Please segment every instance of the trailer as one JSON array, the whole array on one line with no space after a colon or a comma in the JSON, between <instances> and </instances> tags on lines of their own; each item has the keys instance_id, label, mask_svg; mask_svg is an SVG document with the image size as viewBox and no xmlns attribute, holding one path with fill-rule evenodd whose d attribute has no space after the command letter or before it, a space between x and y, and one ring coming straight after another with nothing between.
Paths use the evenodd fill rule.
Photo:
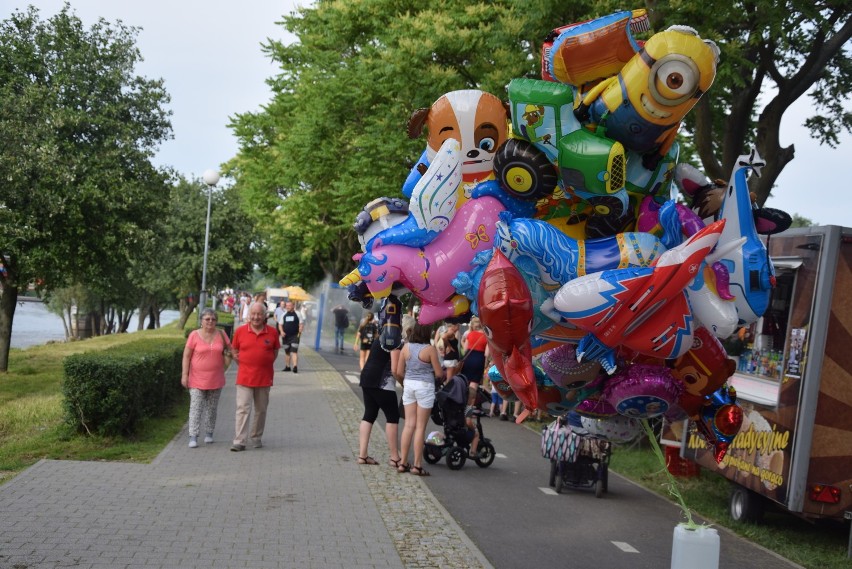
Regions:
<instances>
[{"instance_id":1,"label":"trailer","mask_svg":"<svg viewBox=\"0 0 852 569\"><path fill-rule=\"evenodd\" d=\"M770 502L805 518L852 519L852 229L835 226L792 229L771 237L766 244L776 270L776 283L768 309L758 321L739 330L726 344L729 356L737 360L737 369L728 382L735 387L744 415L742 427L722 461L717 465L711 449L693 429L681 429L681 455L733 481L730 503L730 515L737 520L757 520Z\"/></svg>"}]
</instances>

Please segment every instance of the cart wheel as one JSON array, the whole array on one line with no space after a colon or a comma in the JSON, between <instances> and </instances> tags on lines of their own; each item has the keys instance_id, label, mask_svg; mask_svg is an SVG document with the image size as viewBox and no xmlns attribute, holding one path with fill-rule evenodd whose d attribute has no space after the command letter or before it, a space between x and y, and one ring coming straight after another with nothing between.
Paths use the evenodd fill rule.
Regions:
<instances>
[{"instance_id":1,"label":"cart wheel","mask_svg":"<svg viewBox=\"0 0 852 569\"><path fill-rule=\"evenodd\" d=\"M442 454L440 448L435 447L431 445L425 445L424 454L424 458L428 464L435 464L441 460Z\"/></svg>"},{"instance_id":2,"label":"cart wheel","mask_svg":"<svg viewBox=\"0 0 852 569\"><path fill-rule=\"evenodd\" d=\"M449 452L446 459L448 467L452 470L460 470L464 465L466 461L466 453L464 449L459 447L453 447Z\"/></svg>"},{"instance_id":3,"label":"cart wheel","mask_svg":"<svg viewBox=\"0 0 852 569\"><path fill-rule=\"evenodd\" d=\"M600 498L603 496L604 490L604 484L602 479L600 479L596 481L595 488L595 494L596 498Z\"/></svg>"},{"instance_id":4,"label":"cart wheel","mask_svg":"<svg viewBox=\"0 0 852 569\"><path fill-rule=\"evenodd\" d=\"M550 465L549 486L554 488L557 474L557 462L553 459L550 460Z\"/></svg>"},{"instance_id":5,"label":"cart wheel","mask_svg":"<svg viewBox=\"0 0 852 569\"><path fill-rule=\"evenodd\" d=\"M731 518L736 521L747 522L756 522L760 520L764 512L765 506L763 497L741 486L734 484L732 488L730 499L729 507Z\"/></svg>"},{"instance_id":6,"label":"cart wheel","mask_svg":"<svg viewBox=\"0 0 852 569\"><path fill-rule=\"evenodd\" d=\"M564 481L564 472L562 472L562 468L557 467L556 477L555 484L555 490L557 494L561 493L563 487Z\"/></svg>"},{"instance_id":7,"label":"cart wheel","mask_svg":"<svg viewBox=\"0 0 852 569\"><path fill-rule=\"evenodd\" d=\"M480 455L475 460L476 464L481 468L486 468L494 462L496 452L492 444L488 440L480 443L478 450Z\"/></svg>"}]
</instances>

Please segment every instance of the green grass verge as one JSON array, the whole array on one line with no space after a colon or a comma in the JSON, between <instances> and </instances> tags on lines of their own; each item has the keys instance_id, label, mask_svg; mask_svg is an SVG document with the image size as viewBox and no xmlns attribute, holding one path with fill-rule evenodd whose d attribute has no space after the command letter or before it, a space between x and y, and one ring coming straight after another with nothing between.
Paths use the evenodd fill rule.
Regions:
<instances>
[{"instance_id":1,"label":"green grass verge","mask_svg":"<svg viewBox=\"0 0 852 569\"><path fill-rule=\"evenodd\" d=\"M137 462L150 462L179 431L185 423L189 397L165 412L164 416L146 421L134 438L83 436L75 433L63 423L61 387L63 376L62 362L68 355L90 351L102 350L144 338L173 337L184 338L184 331L171 324L156 330L144 330L128 334L118 334L65 343L52 343L23 350L11 349L8 373L0 373L0 485L41 459L106 460Z\"/></svg>"},{"instance_id":2,"label":"green grass verge","mask_svg":"<svg viewBox=\"0 0 852 569\"><path fill-rule=\"evenodd\" d=\"M730 481L707 469L701 469L700 476L691 478L678 478L677 482L685 502L690 509L713 525L727 528L737 534L809 569L848 569L852 564L852 560L847 558L848 526L841 523L821 521L817 523L809 522L783 511L767 511L761 523L753 524L732 521L728 513L728 502L731 486ZM635 448L615 447L609 467L614 471L651 490L669 498L665 467L659 463L649 448L645 446Z\"/></svg>"}]
</instances>

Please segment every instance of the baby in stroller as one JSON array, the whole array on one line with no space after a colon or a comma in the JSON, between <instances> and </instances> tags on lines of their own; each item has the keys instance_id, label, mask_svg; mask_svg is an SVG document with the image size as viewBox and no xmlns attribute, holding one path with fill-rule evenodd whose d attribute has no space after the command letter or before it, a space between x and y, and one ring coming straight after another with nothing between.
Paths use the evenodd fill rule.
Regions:
<instances>
[{"instance_id":1,"label":"baby in stroller","mask_svg":"<svg viewBox=\"0 0 852 569\"><path fill-rule=\"evenodd\" d=\"M477 394L475 407L466 410L469 383L463 374L456 374L436 391L436 403L432 410L431 418L436 425L443 426L443 433L433 432L427 437L424 458L431 464L437 463L443 455L447 455L447 463L450 468L456 470L461 468L468 458L475 460L478 466L485 468L493 462L495 455L495 450L490 440L484 437L480 419L483 414L481 405L489 395L482 390Z\"/></svg>"}]
</instances>

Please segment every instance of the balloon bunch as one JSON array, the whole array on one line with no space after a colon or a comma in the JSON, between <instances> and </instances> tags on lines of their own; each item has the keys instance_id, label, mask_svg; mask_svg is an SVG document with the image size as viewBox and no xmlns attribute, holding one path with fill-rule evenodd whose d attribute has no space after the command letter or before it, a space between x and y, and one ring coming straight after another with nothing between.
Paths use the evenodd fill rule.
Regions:
<instances>
[{"instance_id":1,"label":"balloon bunch","mask_svg":"<svg viewBox=\"0 0 852 569\"><path fill-rule=\"evenodd\" d=\"M775 272L758 232L773 233L786 224L784 212L761 210L752 205L746 179L749 171L759 176L763 160L754 152L737 160L729 183L712 183L688 165L678 165L679 149L674 137L682 120L714 80L720 50L688 26L674 26L641 42L632 34L648 30L647 13L638 9L558 28L549 35L542 52L542 79L514 79L508 86L508 103L480 90L451 91L411 116L408 131L412 138L427 130L427 146L402 187L404 198L377 198L364 207L355 224L362 250L352 257L359 265L339 283L364 304L410 292L420 301L419 322L463 320L476 313L484 324L495 366L487 372L500 396L558 416L575 411L588 422L588 429L623 439L638 431L637 419L661 416L694 419L719 461L739 427L736 399L726 382L734 370L718 339L759 318L767 308ZM693 208L673 201L675 180Z\"/></svg>"}]
</instances>

